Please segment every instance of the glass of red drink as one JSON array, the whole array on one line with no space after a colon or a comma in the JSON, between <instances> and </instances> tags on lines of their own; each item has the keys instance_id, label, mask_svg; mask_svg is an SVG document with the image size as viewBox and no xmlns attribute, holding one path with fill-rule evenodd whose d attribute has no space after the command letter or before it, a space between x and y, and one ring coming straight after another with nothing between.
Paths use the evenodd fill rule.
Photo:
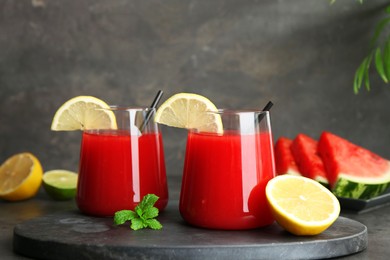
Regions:
<instances>
[{"instance_id":1,"label":"glass of red drink","mask_svg":"<svg viewBox=\"0 0 390 260\"><path fill-rule=\"evenodd\" d=\"M129 108L113 107L109 110L115 113L118 129L99 129L87 130L83 132L80 155L79 174L76 200L79 210L87 215L102 216L113 216L116 211L127 209L133 210L136 205L142 200L143 196L149 193L157 195L159 199L154 205L162 211L168 203L168 193L162 136L158 126L154 121L153 116L146 122L146 118L149 113L155 114L155 109L145 108Z\"/></svg>"},{"instance_id":2,"label":"glass of red drink","mask_svg":"<svg viewBox=\"0 0 390 260\"><path fill-rule=\"evenodd\" d=\"M217 112L209 112L220 114L223 124L224 133L199 132L195 129L189 130L187 140L186 152L179 206L181 215L186 222L195 226L214 229L239 230L257 228L271 224L274 220L271 214L265 195L265 187L269 180L275 176L273 145L269 111L237 111L221 110Z\"/></svg>"}]
</instances>

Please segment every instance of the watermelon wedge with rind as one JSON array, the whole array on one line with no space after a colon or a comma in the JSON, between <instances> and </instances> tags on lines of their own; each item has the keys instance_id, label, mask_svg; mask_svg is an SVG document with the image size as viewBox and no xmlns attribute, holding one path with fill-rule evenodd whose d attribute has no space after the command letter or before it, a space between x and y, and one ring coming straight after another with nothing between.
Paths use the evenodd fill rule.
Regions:
<instances>
[{"instance_id":1,"label":"watermelon wedge with rind","mask_svg":"<svg viewBox=\"0 0 390 260\"><path fill-rule=\"evenodd\" d=\"M302 133L297 135L292 144L291 148L294 158L299 170L303 176L310 178L317 181L326 186L329 184L322 159L317 152L317 141L310 137Z\"/></svg>"},{"instance_id":2,"label":"watermelon wedge with rind","mask_svg":"<svg viewBox=\"0 0 390 260\"><path fill-rule=\"evenodd\" d=\"M291 139L281 136L277 141L275 145L274 151L275 157L276 173L277 175L288 174L292 175L301 176L301 174L299 171L294 158L291 150L291 146L293 141Z\"/></svg>"},{"instance_id":3,"label":"watermelon wedge with rind","mask_svg":"<svg viewBox=\"0 0 390 260\"><path fill-rule=\"evenodd\" d=\"M335 195L339 197L359 199L370 199L380 195L390 187L390 183L378 184L368 184L351 180L342 176L337 182L333 190L332 191Z\"/></svg>"},{"instance_id":4,"label":"watermelon wedge with rind","mask_svg":"<svg viewBox=\"0 0 390 260\"><path fill-rule=\"evenodd\" d=\"M390 161L370 151L334 134L326 131L322 133L318 143L318 151L324 163L331 189L336 196L357 199L369 199L377 196L383 193L390 185Z\"/></svg>"}]
</instances>

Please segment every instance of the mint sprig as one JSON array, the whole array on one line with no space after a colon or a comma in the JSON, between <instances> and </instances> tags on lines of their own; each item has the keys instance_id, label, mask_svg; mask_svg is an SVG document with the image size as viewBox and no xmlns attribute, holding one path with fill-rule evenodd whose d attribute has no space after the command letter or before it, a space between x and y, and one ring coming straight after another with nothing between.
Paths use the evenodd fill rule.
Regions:
<instances>
[{"instance_id":1,"label":"mint sprig","mask_svg":"<svg viewBox=\"0 0 390 260\"><path fill-rule=\"evenodd\" d=\"M134 211L130 210L125 210L117 211L114 216L114 224L119 225L123 224L127 221L131 221L130 229L137 230L145 228L150 228L156 230L161 229L162 227L161 223L155 218L159 215L159 211L154 205L159 198L159 197L153 194L148 194L143 197L141 202L135 207Z\"/></svg>"}]
</instances>

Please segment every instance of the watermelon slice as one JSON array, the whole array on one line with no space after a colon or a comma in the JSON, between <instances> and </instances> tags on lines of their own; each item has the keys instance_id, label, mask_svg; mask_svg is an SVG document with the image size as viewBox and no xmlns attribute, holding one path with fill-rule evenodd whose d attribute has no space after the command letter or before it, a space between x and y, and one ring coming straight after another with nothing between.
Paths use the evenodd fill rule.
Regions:
<instances>
[{"instance_id":1,"label":"watermelon slice","mask_svg":"<svg viewBox=\"0 0 390 260\"><path fill-rule=\"evenodd\" d=\"M369 199L383 193L390 185L390 161L389 161L370 151L346 140L329 132L323 132L318 143L318 151L324 163L331 189L336 196L358 199Z\"/></svg>"},{"instance_id":2,"label":"watermelon slice","mask_svg":"<svg viewBox=\"0 0 390 260\"><path fill-rule=\"evenodd\" d=\"M317 141L310 137L304 134L298 134L294 140L291 147L294 158L298 166L299 171L301 172L303 176L310 178L319 182L328 187L328 182L327 177L322 159L317 153Z\"/></svg>"},{"instance_id":3,"label":"watermelon slice","mask_svg":"<svg viewBox=\"0 0 390 260\"><path fill-rule=\"evenodd\" d=\"M274 149L275 157L276 173L279 175L284 174L301 175L299 171L295 161L291 150L292 140L286 137L280 137L277 141L275 145L275 151Z\"/></svg>"}]
</instances>

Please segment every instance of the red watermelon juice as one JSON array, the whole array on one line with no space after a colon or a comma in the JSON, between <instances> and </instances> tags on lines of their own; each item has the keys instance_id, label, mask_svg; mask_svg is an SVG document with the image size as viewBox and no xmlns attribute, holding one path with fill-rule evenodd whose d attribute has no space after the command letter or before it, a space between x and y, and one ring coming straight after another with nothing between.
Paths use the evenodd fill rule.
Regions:
<instances>
[{"instance_id":1,"label":"red watermelon juice","mask_svg":"<svg viewBox=\"0 0 390 260\"><path fill-rule=\"evenodd\" d=\"M164 209L168 201L168 195L162 139L161 133L148 133L140 135L130 135L129 131L113 130L100 130L98 131L87 131L83 132L80 158L79 177L76 201L79 208L83 213L98 216L112 216L117 210L129 209L133 210L136 205L142 200L143 196L149 193L156 194L159 198L155 206L161 210Z\"/></svg>"},{"instance_id":2,"label":"red watermelon juice","mask_svg":"<svg viewBox=\"0 0 390 260\"><path fill-rule=\"evenodd\" d=\"M193 225L206 228L238 230L255 228L271 224L274 220L269 209L265 194L265 187L269 180L275 176L273 146L270 132L264 132L252 134L242 134L225 131L223 135L208 133L198 133L189 130L187 142L186 155L180 200L180 212L185 221Z\"/></svg>"}]
</instances>

